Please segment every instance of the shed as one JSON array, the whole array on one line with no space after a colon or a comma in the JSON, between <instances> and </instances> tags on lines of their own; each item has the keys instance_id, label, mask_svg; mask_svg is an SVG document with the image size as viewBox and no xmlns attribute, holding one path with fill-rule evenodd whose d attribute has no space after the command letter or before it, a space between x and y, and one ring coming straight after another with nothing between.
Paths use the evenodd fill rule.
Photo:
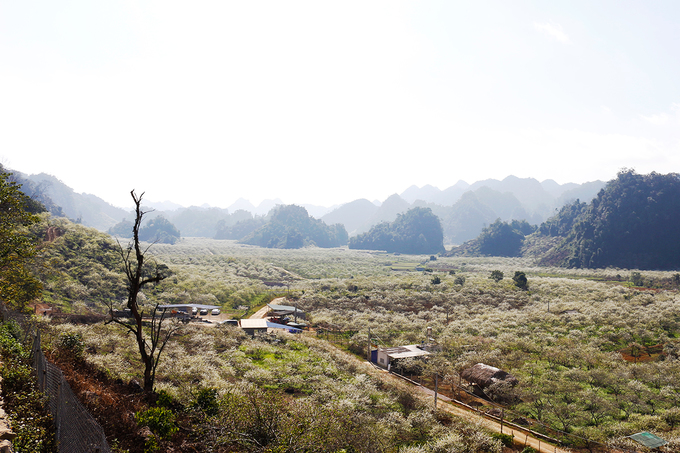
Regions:
<instances>
[{"instance_id":1,"label":"shed","mask_svg":"<svg viewBox=\"0 0 680 453\"><path fill-rule=\"evenodd\" d=\"M509 373L492 366L481 363L478 364L466 369L461 373L461 377L467 381L478 386L483 389L488 387L495 383L504 381L509 383L514 386L518 383L518 379Z\"/></svg>"},{"instance_id":2,"label":"shed","mask_svg":"<svg viewBox=\"0 0 680 453\"><path fill-rule=\"evenodd\" d=\"M380 348L377 350L376 363L377 365L384 368L389 368L391 363L396 360L405 358L425 356L431 354L426 349L427 345L417 345L410 345L386 348Z\"/></svg>"},{"instance_id":3,"label":"shed","mask_svg":"<svg viewBox=\"0 0 680 453\"><path fill-rule=\"evenodd\" d=\"M257 319L241 319L239 323L241 328L249 335L253 335L257 332L266 332L268 327L267 324L267 320L262 318Z\"/></svg>"},{"instance_id":4,"label":"shed","mask_svg":"<svg viewBox=\"0 0 680 453\"><path fill-rule=\"evenodd\" d=\"M268 304L268 306L274 316L280 318L291 315L297 318L305 319L305 312L301 310L294 306L281 305L275 304Z\"/></svg>"},{"instance_id":5,"label":"shed","mask_svg":"<svg viewBox=\"0 0 680 453\"><path fill-rule=\"evenodd\" d=\"M266 332L270 329L278 329L285 330L292 333L296 333L301 332L301 329L281 324L274 323L270 322L263 318L258 318L254 319L240 319L240 326L248 335L253 335L257 332Z\"/></svg>"}]
</instances>

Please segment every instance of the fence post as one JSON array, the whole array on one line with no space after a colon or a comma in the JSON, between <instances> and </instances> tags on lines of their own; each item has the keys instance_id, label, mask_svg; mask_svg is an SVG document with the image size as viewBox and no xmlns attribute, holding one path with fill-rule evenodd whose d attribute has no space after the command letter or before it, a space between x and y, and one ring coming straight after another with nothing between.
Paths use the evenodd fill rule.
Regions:
<instances>
[{"instance_id":1,"label":"fence post","mask_svg":"<svg viewBox=\"0 0 680 453\"><path fill-rule=\"evenodd\" d=\"M55 425L55 436L57 443L58 448L60 443L61 437L61 417L62 409L61 411L62 397L62 384L63 378L61 375L57 385L56 400L56 413L54 417Z\"/></svg>"}]
</instances>

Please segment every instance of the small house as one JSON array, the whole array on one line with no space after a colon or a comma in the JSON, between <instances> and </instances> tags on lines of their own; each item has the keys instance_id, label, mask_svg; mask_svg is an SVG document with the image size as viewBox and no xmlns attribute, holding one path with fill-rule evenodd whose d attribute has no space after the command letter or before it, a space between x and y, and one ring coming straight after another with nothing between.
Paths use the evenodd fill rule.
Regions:
<instances>
[{"instance_id":1,"label":"small house","mask_svg":"<svg viewBox=\"0 0 680 453\"><path fill-rule=\"evenodd\" d=\"M268 328L267 324L267 320L263 318L253 319L241 319L239 322L241 327L247 334L252 336L256 333L266 333Z\"/></svg>"}]
</instances>

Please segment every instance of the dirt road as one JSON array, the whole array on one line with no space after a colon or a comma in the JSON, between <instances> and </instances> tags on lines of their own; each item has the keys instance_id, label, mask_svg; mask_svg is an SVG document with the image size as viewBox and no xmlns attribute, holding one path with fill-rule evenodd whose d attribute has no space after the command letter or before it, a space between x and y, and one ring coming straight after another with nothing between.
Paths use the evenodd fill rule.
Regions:
<instances>
[{"instance_id":1,"label":"dirt road","mask_svg":"<svg viewBox=\"0 0 680 453\"><path fill-rule=\"evenodd\" d=\"M514 436L515 445L526 446L530 446L540 453L570 453L571 450L563 448L557 447L542 440L533 437L524 430L512 427L504 424L502 429L502 433ZM454 403L447 397L440 395L438 399L437 407L459 417L477 421L490 430L494 432L501 432L501 425L497 422L484 417L479 413L459 406ZM418 384L414 382L413 387L419 391L433 398L434 396L434 391ZM385 377L390 377L394 379L400 378L386 372Z\"/></svg>"}]
</instances>

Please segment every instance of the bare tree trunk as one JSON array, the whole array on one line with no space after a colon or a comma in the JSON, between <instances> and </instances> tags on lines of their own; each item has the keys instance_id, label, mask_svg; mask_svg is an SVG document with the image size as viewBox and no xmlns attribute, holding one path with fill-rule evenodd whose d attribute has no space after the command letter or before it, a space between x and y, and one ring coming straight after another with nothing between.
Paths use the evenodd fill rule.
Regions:
<instances>
[{"instance_id":1,"label":"bare tree trunk","mask_svg":"<svg viewBox=\"0 0 680 453\"><path fill-rule=\"evenodd\" d=\"M158 283L168 276L168 272L161 272L162 268L157 265L152 269L145 265L145 255L150 246L143 250L140 245L139 234L143 217L146 212L142 211L141 203L143 195L137 196L133 190L131 194L135 204L135 221L133 227L133 242L124 249L119 243L121 257L124 265L128 286L127 307L130 311L133 319L133 324L125 323L113 316L113 309L110 305L111 321L124 325L135 336L141 360L144 365L144 382L143 386L145 393L152 393L156 369L160 355L165 345L177 328L169 327L163 336L162 327L165 316L165 309L159 318L157 312L158 304L155 305L151 314L151 326L147 328L144 324L144 312L138 302L138 297L144 286Z\"/></svg>"}]
</instances>

